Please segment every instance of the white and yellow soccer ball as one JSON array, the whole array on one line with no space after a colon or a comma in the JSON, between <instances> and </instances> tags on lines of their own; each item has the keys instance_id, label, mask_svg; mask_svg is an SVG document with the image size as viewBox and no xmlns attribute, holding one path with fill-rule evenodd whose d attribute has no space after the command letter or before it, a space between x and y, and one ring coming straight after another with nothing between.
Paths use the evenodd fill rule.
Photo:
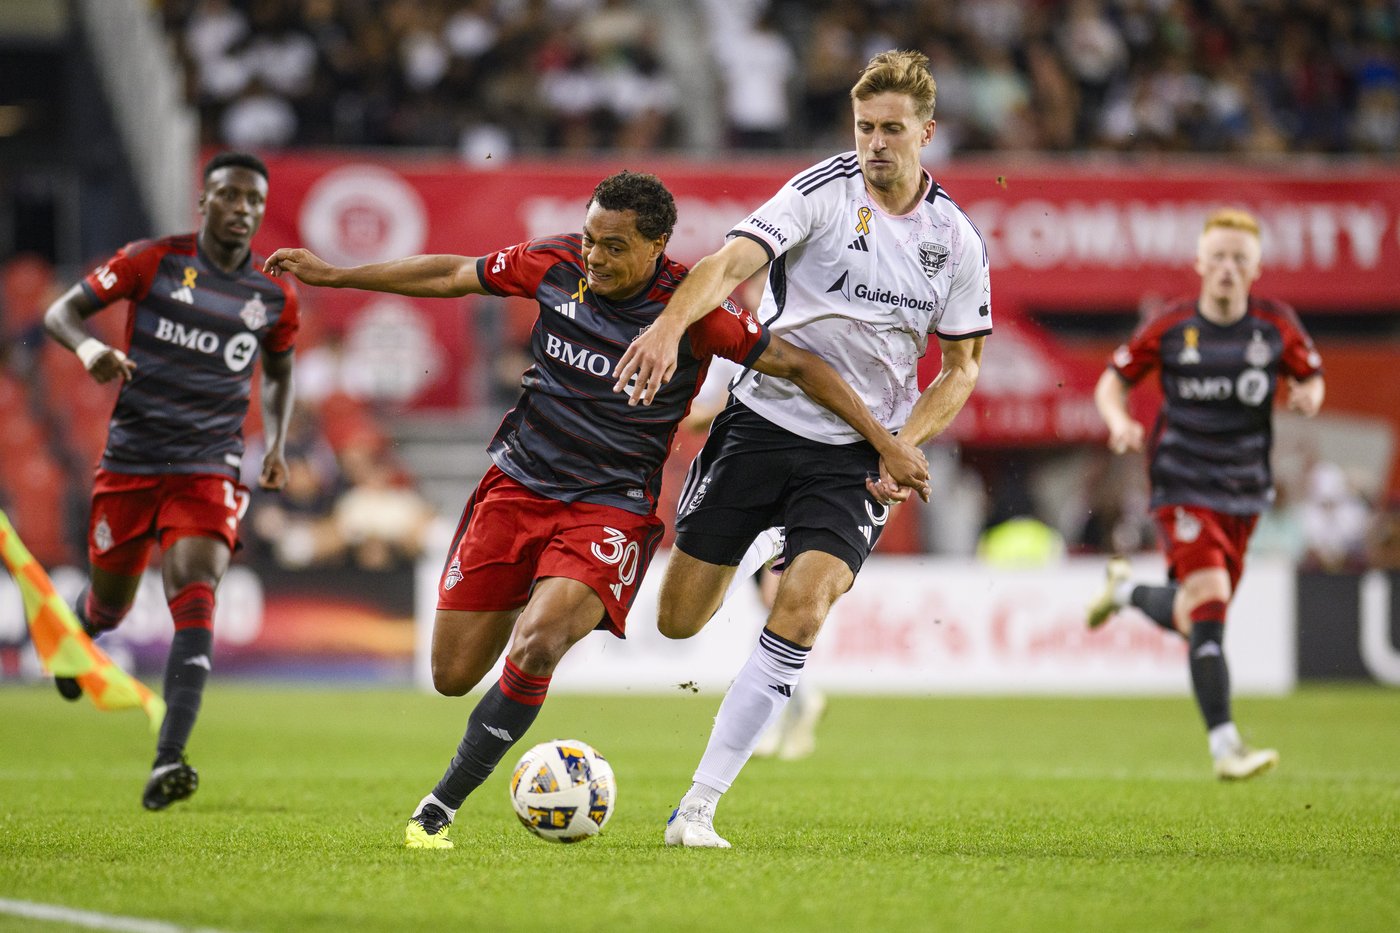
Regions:
<instances>
[{"instance_id":1,"label":"white and yellow soccer ball","mask_svg":"<svg viewBox=\"0 0 1400 933\"><path fill-rule=\"evenodd\" d=\"M607 760L588 744L577 740L555 740L537 745L526 752L514 769L509 788L512 806L523 825L541 839L570 844L595 836L606 826L615 806L616 784L613 771Z\"/></svg>"}]
</instances>

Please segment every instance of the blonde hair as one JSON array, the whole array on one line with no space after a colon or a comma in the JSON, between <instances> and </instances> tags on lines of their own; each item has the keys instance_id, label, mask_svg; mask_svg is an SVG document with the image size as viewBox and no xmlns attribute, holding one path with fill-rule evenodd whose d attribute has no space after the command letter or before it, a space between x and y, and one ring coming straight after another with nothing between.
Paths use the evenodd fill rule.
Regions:
<instances>
[{"instance_id":1,"label":"blonde hair","mask_svg":"<svg viewBox=\"0 0 1400 933\"><path fill-rule=\"evenodd\" d=\"M1260 238L1260 226L1256 218L1245 210L1234 208L1222 208L1214 211L1207 217L1202 230L1202 234L1217 228L1243 231Z\"/></svg>"},{"instance_id":2,"label":"blonde hair","mask_svg":"<svg viewBox=\"0 0 1400 933\"><path fill-rule=\"evenodd\" d=\"M905 50L891 50L875 55L865 67L850 93L852 101L865 100L879 94L893 92L907 95L913 100L916 114L923 120L932 119L936 101L936 83L928 70L929 58L920 52Z\"/></svg>"}]
</instances>

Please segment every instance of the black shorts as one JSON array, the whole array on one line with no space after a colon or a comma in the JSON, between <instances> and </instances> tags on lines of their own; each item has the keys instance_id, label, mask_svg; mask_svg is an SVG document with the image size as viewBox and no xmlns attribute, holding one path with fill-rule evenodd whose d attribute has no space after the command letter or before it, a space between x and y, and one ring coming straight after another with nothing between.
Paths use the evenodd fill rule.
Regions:
<instances>
[{"instance_id":1,"label":"black shorts","mask_svg":"<svg viewBox=\"0 0 1400 933\"><path fill-rule=\"evenodd\" d=\"M867 492L865 480L878 476L879 453L866 441L840 445L818 443L783 429L734 401L713 422L706 444L690 467L678 506L676 546L686 554L709 563L736 566L756 536L769 527L782 526L786 529L785 559L790 562L803 551L814 550L837 556L856 574L879 538L890 511Z\"/></svg>"}]
</instances>

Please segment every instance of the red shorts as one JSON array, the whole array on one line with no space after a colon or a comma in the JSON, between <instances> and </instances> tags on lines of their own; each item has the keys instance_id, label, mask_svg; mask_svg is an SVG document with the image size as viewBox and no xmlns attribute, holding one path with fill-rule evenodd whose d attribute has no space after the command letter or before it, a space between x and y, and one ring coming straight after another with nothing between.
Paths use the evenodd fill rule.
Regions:
<instances>
[{"instance_id":1,"label":"red shorts","mask_svg":"<svg viewBox=\"0 0 1400 933\"><path fill-rule=\"evenodd\" d=\"M1160 506L1153 512L1161 534L1171 578L1179 582L1194 571L1211 568L1221 568L1228 572L1232 594L1236 589L1243 571L1245 555L1250 537L1257 522L1258 515L1230 515L1199 507L1183 505Z\"/></svg>"},{"instance_id":2,"label":"red shorts","mask_svg":"<svg viewBox=\"0 0 1400 933\"><path fill-rule=\"evenodd\" d=\"M89 563L109 573L127 576L140 575L146 567L151 543L158 542L163 551L180 538L194 536L214 537L225 542L231 550L236 547L238 523L248 508L249 491L235 480L215 474L167 474L141 475L110 472L100 468L96 471L88 536Z\"/></svg>"},{"instance_id":3,"label":"red shorts","mask_svg":"<svg viewBox=\"0 0 1400 933\"><path fill-rule=\"evenodd\" d=\"M536 494L492 465L464 510L439 586L438 609L462 611L502 611L526 605L535 582L546 577L562 577L583 582L596 592L606 608L603 621L618 637L624 636L626 616L661 537L664 523L654 515L637 515L614 507L580 502L566 503Z\"/></svg>"}]
</instances>

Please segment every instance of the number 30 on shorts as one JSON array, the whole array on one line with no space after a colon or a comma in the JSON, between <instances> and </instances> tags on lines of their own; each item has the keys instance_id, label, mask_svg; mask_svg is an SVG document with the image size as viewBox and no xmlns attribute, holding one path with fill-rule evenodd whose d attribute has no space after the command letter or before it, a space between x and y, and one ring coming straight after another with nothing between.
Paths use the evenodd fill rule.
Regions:
<instances>
[{"instance_id":1,"label":"number 30 on shorts","mask_svg":"<svg viewBox=\"0 0 1400 933\"><path fill-rule=\"evenodd\" d=\"M640 548L637 542L628 540L622 532L610 527L603 527L604 537L601 544L596 542L591 545L592 554L605 565L617 566L619 583L609 584L615 598L621 601L623 588L631 586L635 580L639 564Z\"/></svg>"},{"instance_id":2,"label":"number 30 on shorts","mask_svg":"<svg viewBox=\"0 0 1400 933\"><path fill-rule=\"evenodd\" d=\"M223 484L225 496L225 504L232 514L227 517L226 521L231 530L236 531L238 522L242 519L249 506L250 500L250 493L246 490L236 489L232 482L225 480Z\"/></svg>"}]
</instances>

